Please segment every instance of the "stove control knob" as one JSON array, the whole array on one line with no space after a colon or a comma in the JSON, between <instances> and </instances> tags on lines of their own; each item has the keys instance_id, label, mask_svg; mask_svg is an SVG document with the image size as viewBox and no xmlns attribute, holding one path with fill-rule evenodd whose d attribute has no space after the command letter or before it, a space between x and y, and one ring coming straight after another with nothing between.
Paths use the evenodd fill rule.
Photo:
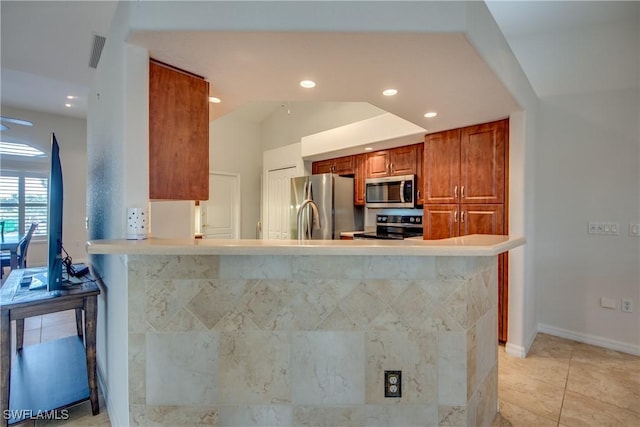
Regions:
<instances>
[{"instance_id":1,"label":"stove control knob","mask_svg":"<svg viewBox=\"0 0 640 427\"><path fill-rule=\"evenodd\" d=\"M415 222L418 223L422 222L421 221L421 216L420 218L419 216L415 218Z\"/></svg>"}]
</instances>

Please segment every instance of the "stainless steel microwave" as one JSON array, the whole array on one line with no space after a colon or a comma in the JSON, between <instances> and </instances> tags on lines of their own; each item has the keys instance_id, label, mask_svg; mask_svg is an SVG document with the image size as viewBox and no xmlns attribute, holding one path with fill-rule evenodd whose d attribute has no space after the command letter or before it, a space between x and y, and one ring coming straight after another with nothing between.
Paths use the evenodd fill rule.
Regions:
<instances>
[{"instance_id":1,"label":"stainless steel microwave","mask_svg":"<svg viewBox=\"0 0 640 427\"><path fill-rule=\"evenodd\" d=\"M402 176L397 176L378 178L370 178L365 180L365 206L371 208L415 208L415 175L404 175Z\"/></svg>"}]
</instances>

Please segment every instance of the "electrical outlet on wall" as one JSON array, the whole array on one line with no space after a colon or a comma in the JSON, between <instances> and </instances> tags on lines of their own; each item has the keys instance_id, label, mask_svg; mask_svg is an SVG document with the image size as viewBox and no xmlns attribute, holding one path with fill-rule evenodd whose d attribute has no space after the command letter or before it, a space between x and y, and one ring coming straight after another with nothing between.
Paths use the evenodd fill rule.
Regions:
<instances>
[{"instance_id":1,"label":"electrical outlet on wall","mask_svg":"<svg viewBox=\"0 0 640 427\"><path fill-rule=\"evenodd\" d=\"M628 313L632 313L633 311L633 303L631 299L622 299L621 310L623 312Z\"/></svg>"},{"instance_id":2,"label":"electrical outlet on wall","mask_svg":"<svg viewBox=\"0 0 640 427\"><path fill-rule=\"evenodd\" d=\"M384 371L384 379L385 393L385 397L394 398L401 398L401 378L402 374L401 371Z\"/></svg>"}]
</instances>

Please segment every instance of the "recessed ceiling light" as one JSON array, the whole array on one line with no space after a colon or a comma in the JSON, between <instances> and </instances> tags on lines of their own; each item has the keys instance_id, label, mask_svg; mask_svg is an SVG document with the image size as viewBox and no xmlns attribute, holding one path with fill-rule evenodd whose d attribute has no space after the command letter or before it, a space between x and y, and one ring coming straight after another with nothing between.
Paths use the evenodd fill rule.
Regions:
<instances>
[{"instance_id":1,"label":"recessed ceiling light","mask_svg":"<svg viewBox=\"0 0 640 427\"><path fill-rule=\"evenodd\" d=\"M66 99L71 100L76 98L76 97L72 95L68 95L67 94Z\"/></svg>"},{"instance_id":2,"label":"recessed ceiling light","mask_svg":"<svg viewBox=\"0 0 640 427\"><path fill-rule=\"evenodd\" d=\"M432 118L437 116L437 112L428 112L424 114L424 117L428 118Z\"/></svg>"},{"instance_id":3,"label":"recessed ceiling light","mask_svg":"<svg viewBox=\"0 0 640 427\"><path fill-rule=\"evenodd\" d=\"M387 89L382 92L382 94L385 96L393 96L397 94L399 92L395 89Z\"/></svg>"},{"instance_id":4,"label":"recessed ceiling light","mask_svg":"<svg viewBox=\"0 0 640 427\"><path fill-rule=\"evenodd\" d=\"M210 98L209 96L209 102L214 103L221 103L221 99L216 97L211 96Z\"/></svg>"},{"instance_id":5,"label":"recessed ceiling light","mask_svg":"<svg viewBox=\"0 0 640 427\"><path fill-rule=\"evenodd\" d=\"M371 151L374 149L371 147L368 147L364 148L364 151Z\"/></svg>"},{"instance_id":6,"label":"recessed ceiling light","mask_svg":"<svg viewBox=\"0 0 640 427\"><path fill-rule=\"evenodd\" d=\"M300 86L304 88L312 88L316 86L316 84L314 81L310 80L304 80L300 82Z\"/></svg>"},{"instance_id":7,"label":"recessed ceiling light","mask_svg":"<svg viewBox=\"0 0 640 427\"><path fill-rule=\"evenodd\" d=\"M72 104L68 103L63 104L66 105L64 106L68 108L72 107Z\"/></svg>"}]
</instances>

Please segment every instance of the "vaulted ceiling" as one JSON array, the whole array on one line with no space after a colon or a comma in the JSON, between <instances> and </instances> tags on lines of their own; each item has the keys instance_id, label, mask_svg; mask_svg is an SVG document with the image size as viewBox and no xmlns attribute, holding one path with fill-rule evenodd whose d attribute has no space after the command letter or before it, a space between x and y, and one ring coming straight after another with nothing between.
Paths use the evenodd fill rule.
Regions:
<instances>
[{"instance_id":1,"label":"vaulted ceiling","mask_svg":"<svg viewBox=\"0 0 640 427\"><path fill-rule=\"evenodd\" d=\"M461 34L413 34L311 33L150 33L131 34L130 41L148 48L151 55L205 76L211 81L212 92L223 99L223 103L213 107L215 115L225 114L251 102L262 102L271 109L278 101L366 101L431 130L436 130L499 118L513 109L516 102ZM491 1L486 3L539 96L583 91L639 88L640 2L513 2ZM85 117L88 86L96 71L88 66L93 34L107 35L116 2L22 2L2 1L1 101L3 105L80 117ZM311 91L304 91L297 84L301 78L314 78L319 85ZM394 86L402 96L386 99L380 93L389 86ZM431 109L439 111L438 120L429 122L421 115ZM64 107L67 95L78 96L70 108Z\"/></svg>"}]
</instances>

